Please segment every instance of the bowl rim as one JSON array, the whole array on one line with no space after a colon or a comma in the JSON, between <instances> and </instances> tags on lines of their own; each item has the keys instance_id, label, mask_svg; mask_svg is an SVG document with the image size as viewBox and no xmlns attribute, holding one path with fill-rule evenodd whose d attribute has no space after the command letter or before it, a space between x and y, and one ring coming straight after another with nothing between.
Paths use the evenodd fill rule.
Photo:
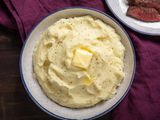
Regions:
<instances>
[{"instance_id":1,"label":"bowl rim","mask_svg":"<svg viewBox=\"0 0 160 120\"><path fill-rule=\"evenodd\" d=\"M143 31L140 30L135 28L128 24L124 21L117 15L109 4L109 1L107 0L105 0L105 2L108 7L115 17L123 24L127 27L134 31L135 32L137 32L143 35L154 36L160 36L160 34L156 33L151 33Z\"/></svg>"},{"instance_id":2,"label":"bowl rim","mask_svg":"<svg viewBox=\"0 0 160 120\"><path fill-rule=\"evenodd\" d=\"M30 31L25 40L23 43L22 49L21 49L19 61L20 75L23 86L26 92L33 102L43 111L49 115L56 118L66 120L72 120L74 119L65 118L61 116L55 114L49 111L41 105L40 104L32 95L28 89L23 76L22 67L22 58L24 49L27 42L28 41L31 34L34 30L43 20L52 15L60 11L62 11L68 9L81 9L90 10L100 13L98 14L102 14L109 18L119 26L126 35L128 39L132 49L133 53L134 63L133 67L133 71L132 75L131 80L128 87L126 91L116 103L111 107L107 110L95 116L89 118L87 119L92 119L92 120L100 117L108 113L116 107L124 98L127 94L129 90L130 89L135 75L136 63L136 58L134 46L128 34L122 26L113 18L107 14L97 9L89 7L65 7L61 9L59 9L57 10L52 12L48 15L44 17L32 27L31 31Z\"/></svg>"}]
</instances>

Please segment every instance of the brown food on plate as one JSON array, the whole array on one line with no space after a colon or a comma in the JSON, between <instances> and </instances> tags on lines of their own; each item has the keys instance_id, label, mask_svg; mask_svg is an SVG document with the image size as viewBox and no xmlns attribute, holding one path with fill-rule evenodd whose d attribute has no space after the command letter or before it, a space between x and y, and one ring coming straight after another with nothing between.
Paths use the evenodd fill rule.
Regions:
<instances>
[{"instance_id":1,"label":"brown food on plate","mask_svg":"<svg viewBox=\"0 0 160 120\"><path fill-rule=\"evenodd\" d=\"M160 22L160 0L128 0L129 7L127 11L127 15L133 18L146 22Z\"/></svg>"},{"instance_id":2,"label":"brown food on plate","mask_svg":"<svg viewBox=\"0 0 160 120\"><path fill-rule=\"evenodd\" d=\"M142 21L149 22L156 22L160 21L160 15L157 10L153 8L149 8L136 6L131 6L128 8L127 15Z\"/></svg>"},{"instance_id":3,"label":"brown food on plate","mask_svg":"<svg viewBox=\"0 0 160 120\"><path fill-rule=\"evenodd\" d=\"M150 8L155 8L160 14L160 0L128 0L129 5L134 6L140 6Z\"/></svg>"}]
</instances>

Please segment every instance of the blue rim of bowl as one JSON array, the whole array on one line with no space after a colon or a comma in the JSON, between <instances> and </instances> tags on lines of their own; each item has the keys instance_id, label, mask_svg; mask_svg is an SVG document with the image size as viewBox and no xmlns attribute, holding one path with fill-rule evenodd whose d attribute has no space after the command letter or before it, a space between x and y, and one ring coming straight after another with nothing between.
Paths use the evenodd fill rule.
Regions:
<instances>
[{"instance_id":1,"label":"blue rim of bowl","mask_svg":"<svg viewBox=\"0 0 160 120\"><path fill-rule=\"evenodd\" d=\"M138 30L139 29L136 29L125 22L117 15L109 4L109 1L108 3L109 0L105 0L106 3L109 8L115 17L126 26L129 28L130 28L136 32L138 32L145 35L154 36L160 36L160 34L156 33L150 33Z\"/></svg>"},{"instance_id":2,"label":"blue rim of bowl","mask_svg":"<svg viewBox=\"0 0 160 120\"><path fill-rule=\"evenodd\" d=\"M100 113L100 114L87 119L87 120L89 119L93 119L91 120L101 117L109 112L115 108L123 99L127 94L130 88L134 78L136 66L136 61L135 50L132 42L128 34L122 26L113 18L107 14L101 11L94 8L86 7L65 7L65 8L55 11L46 16L42 19L36 24L33 27L31 31L28 35L24 43L23 42L23 46L21 50L20 57L19 68L20 66L20 74L22 83L27 93L31 99L41 110L54 117L59 119L66 120L72 120L74 119L65 118L61 116L59 116L49 111L38 103L38 102L32 95L28 89L23 76L22 67L22 59L23 51L28 40L28 39L32 32L43 20L51 15L55 14L57 12L68 9L83 9L92 10L99 13L104 15L109 18L119 26L123 31L126 35L129 41L133 52L134 62L132 77L129 85L126 91L122 97L111 107L107 110L102 113Z\"/></svg>"}]
</instances>

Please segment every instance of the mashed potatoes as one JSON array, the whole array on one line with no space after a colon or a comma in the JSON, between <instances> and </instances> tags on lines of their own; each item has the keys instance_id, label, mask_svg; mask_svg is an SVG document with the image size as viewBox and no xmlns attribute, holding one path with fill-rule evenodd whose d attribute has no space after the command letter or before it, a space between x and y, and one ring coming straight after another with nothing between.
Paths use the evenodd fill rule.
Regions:
<instances>
[{"instance_id":1,"label":"mashed potatoes","mask_svg":"<svg viewBox=\"0 0 160 120\"><path fill-rule=\"evenodd\" d=\"M84 16L80 17L77 17L65 19L61 19L48 28L42 35L41 38L37 44L33 56L33 67L35 76L42 88L46 95L51 99L57 103L63 106L74 108L78 108L89 107L94 105L101 101L110 99L116 94L117 88L120 84L124 77L124 73L123 69L124 65L123 61L124 57L124 51L125 49L121 42L121 38L112 27L106 24L99 19L95 19L90 16Z\"/></svg>"}]
</instances>

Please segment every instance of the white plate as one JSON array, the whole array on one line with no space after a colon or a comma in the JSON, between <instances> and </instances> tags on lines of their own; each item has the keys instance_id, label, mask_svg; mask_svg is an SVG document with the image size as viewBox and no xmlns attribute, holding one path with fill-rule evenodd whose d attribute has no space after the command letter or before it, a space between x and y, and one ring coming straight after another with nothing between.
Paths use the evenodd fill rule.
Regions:
<instances>
[{"instance_id":1,"label":"white plate","mask_svg":"<svg viewBox=\"0 0 160 120\"><path fill-rule=\"evenodd\" d=\"M128 10L127 0L105 0L108 6L114 15L123 23L127 26L134 30L135 31L136 31L143 34L150 35L156 35L154 36L158 35L156 36L160 35L160 22L143 22L130 17L126 16L127 8Z\"/></svg>"},{"instance_id":2,"label":"white plate","mask_svg":"<svg viewBox=\"0 0 160 120\"><path fill-rule=\"evenodd\" d=\"M124 98L128 91L131 85L134 76L135 66L135 58L134 49L129 37L122 27L113 19L109 16L97 10L90 9L84 8L67 8L69 9L64 9L51 14L43 19L32 31L26 40L26 42L23 47L21 54L20 61L20 69L22 82L28 94L37 106L47 113L55 117L62 119L64 118L69 119L86 119L90 118L94 119L103 115L110 111ZM78 16L82 16L83 15L90 15L94 17L102 20L106 23L112 26L116 29L117 33L119 33L122 38L122 42L126 49L124 63L125 61L125 71L126 75L122 83L118 89L118 93L111 99L102 103L100 103L93 107L82 109L72 109L64 107L61 106L52 101L44 94L37 81L33 78L32 69L32 54L37 40L39 40L41 34L51 25L58 20L62 18L65 18Z\"/></svg>"}]
</instances>

